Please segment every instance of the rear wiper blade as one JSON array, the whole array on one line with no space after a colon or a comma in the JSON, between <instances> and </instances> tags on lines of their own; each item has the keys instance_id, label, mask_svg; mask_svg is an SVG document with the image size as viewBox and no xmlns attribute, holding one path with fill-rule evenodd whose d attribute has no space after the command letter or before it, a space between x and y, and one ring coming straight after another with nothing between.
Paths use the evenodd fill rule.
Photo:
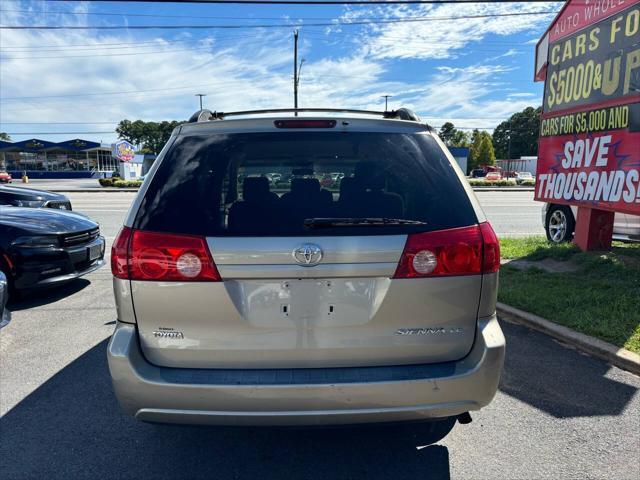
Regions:
<instances>
[{"instance_id":1,"label":"rear wiper blade","mask_svg":"<svg viewBox=\"0 0 640 480\"><path fill-rule=\"evenodd\" d=\"M309 228L348 227L373 226L392 226L415 225L426 225L426 222L406 219L386 218L361 217L353 218L346 218L337 217L333 218L309 218L304 220L304 227Z\"/></svg>"}]
</instances>

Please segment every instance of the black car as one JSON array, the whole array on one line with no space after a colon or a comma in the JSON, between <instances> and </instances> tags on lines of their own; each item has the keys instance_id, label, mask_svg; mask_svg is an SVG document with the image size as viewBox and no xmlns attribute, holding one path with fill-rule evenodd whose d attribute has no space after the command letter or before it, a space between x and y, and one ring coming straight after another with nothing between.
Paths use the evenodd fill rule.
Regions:
<instances>
[{"instance_id":1,"label":"black car","mask_svg":"<svg viewBox=\"0 0 640 480\"><path fill-rule=\"evenodd\" d=\"M61 194L41 190L10 186L4 185L0 185L0 205L8 205L37 208L43 207L66 210L72 210L71 203L67 197Z\"/></svg>"},{"instance_id":2,"label":"black car","mask_svg":"<svg viewBox=\"0 0 640 480\"><path fill-rule=\"evenodd\" d=\"M18 208L11 206L0 206L0 268L6 275L11 294L29 289L56 285L79 277L95 270L104 264L105 241L100 232L98 224L82 214L45 208Z\"/></svg>"},{"instance_id":3,"label":"black car","mask_svg":"<svg viewBox=\"0 0 640 480\"><path fill-rule=\"evenodd\" d=\"M482 178L486 176L486 174L485 170L481 169L473 169L471 172L471 177L474 178Z\"/></svg>"}]
</instances>

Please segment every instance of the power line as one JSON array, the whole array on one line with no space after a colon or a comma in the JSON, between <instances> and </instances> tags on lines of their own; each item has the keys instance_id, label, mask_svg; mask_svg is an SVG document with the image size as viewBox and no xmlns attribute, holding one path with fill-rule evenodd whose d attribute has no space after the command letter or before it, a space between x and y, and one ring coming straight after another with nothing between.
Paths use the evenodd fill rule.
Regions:
<instances>
[{"instance_id":1,"label":"power line","mask_svg":"<svg viewBox=\"0 0 640 480\"><path fill-rule=\"evenodd\" d=\"M50 135L80 135L103 134L113 134L118 133L114 130L108 130L106 131L76 131L54 132L5 132L9 135ZM454 128L458 130L480 130L496 128L497 127L481 126L460 126L454 125ZM511 132L522 132L529 131L532 129L524 128L512 129ZM440 129L444 125L429 125L435 129ZM508 121L508 119L503 119L500 123Z\"/></svg>"},{"instance_id":2,"label":"power line","mask_svg":"<svg viewBox=\"0 0 640 480\"><path fill-rule=\"evenodd\" d=\"M90 26L44 25L15 25L11 26L1 25L0 29L13 30L118 30L123 29L130 30L166 29L170 30L183 29L256 29L279 28L291 28L341 26L351 26L404 23L418 23L434 21L445 21L463 19L471 19L526 16L557 14L557 11L546 11L502 13L435 17L437 16L420 17L405 19L404 18L367 20L303 23L241 25L168 25L130 25L104 26L94 25Z\"/></svg>"},{"instance_id":3,"label":"power line","mask_svg":"<svg viewBox=\"0 0 640 480\"><path fill-rule=\"evenodd\" d=\"M110 121L88 122L4 122L0 121L0 125L96 125L103 124L110 125L119 123L119 121L115 121L109 122Z\"/></svg>"},{"instance_id":4,"label":"power line","mask_svg":"<svg viewBox=\"0 0 640 480\"><path fill-rule=\"evenodd\" d=\"M74 44L51 46L32 46L0 47L0 53L25 53L46 51L57 52L72 51L115 50L137 48L147 48L160 47L175 44L180 44L197 46L202 42L206 40L213 40L212 47L224 41L231 40L257 38L263 39L263 35L230 35L226 34L222 37L205 37L197 39L193 42L185 40L161 40L134 42L112 43ZM435 42L419 38L411 38L412 43L416 41L427 44L441 45L445 45L465 43L474 40L439 40ZM522 47L533 47L527 42L491 41L483 40L483 45L517 46ZM313 40L329 40L328 35L324 33L310 31L305 34L305 38L309 38ZM352 36L352 34L344 32L331 32L331 37L337 37ZM407 37L395 36L390 36L386 34L381 38L393 40L394 39L406 41ZM89 48L75 48L77 47L91 47Z\"/></svg>"},{"instance_id":5,"label":"power line","mask_svg":"<svg viewBox=\"0 0 640 480\"><path fill-rule=\"evenodd\" d=\"M228 85L235 85L244 79L239 79L234 81L216 82L194 85L188 85L177 87L169 87L153 89L103 92L51 95L28 96L0 97L0 100L4 101L11 100L11 101L18 100L31 100L51 98L64 98L87 97L110 95L135 95L194 88L221 86ZM320 79L324 77L341 78L359 78L371 80L371 76L357 75L346 75L326 74L323 73L315 75L311 75L311 78ZM381 79L380 83L386 83L403 82L407 79ZM510 83L525 83L529 85L530 81L522 82L516 82L512 80ZM439 84L443 84L452 80L447 79ZM484 82L488 84L493 82ZM284 81L284 77L280 78Z\"/></svg>"},{"instance_id":6,"label":"power line","mask_svg":"<svg viewBox=\"0 0 640 480\"><path fill-rule=\"evenodd\" d=\"M183 39L179 40L166 40L162 39L146 42L124 42L120 44L116 43L75 44L51 46L26 46L0 47L0 53L5 54L16 54L48 51L52 52L79 51L108 50L115 50L139 48L148 48L161 47L179 44L183 44L187 46L206 46L201 44L206 41L213 41L208 46L214 46L222 42L233 41L240 39L248 39L257 38L264 39L264 35L255 34L242 34L238 35L228 34L218 37L208 36L194 39L193 41Z\"/></svg>"},{"instance_id":7,"label":"power line","mask_svg":"<svg viewBox=\"0 0 640 480\"><path fill-rule=\"evenodd\" d=\"M126 56L162 54L180 52L191 52L209 50L214 50L222 46L218 41L214 44L199 47L193 46L188 48L178 49L171 49L152 51L131 52L109 53L102 53L98 52L86 55L65 55L25 56L4 56L3 60L40 59L86 58ZM492 49L473 47L467 47L466 43L461 43L457 49L465 48L465 52L508 53L501 49ZM436 44L426 41L411 41L412 45L436 46ZM524 50L512 48L515 52L521 52ZM448 42L452 45L459 45L455 42ZM6 55L6 54L0 51L0 55ZM14 52L17 53L31 53L29 52ZM437 42L443 44L447 44L447 42ZM93 50L100 50L98 49L90 49Z\"/></svg>"},{"instance_id":8,"label":"power line","mask_svg":"<svg viewBox=\"0 0 640 480\"><path fill-rule=\"evenodd\" d=\"M236 4L259 5L302 5L306 6L313 5L374 5L379 4L383 5L412 4L439 4L462 3L478 3L482 4L493 3L552 3L556 0L451 0L170 0L165 2L164 0L90 0L96 3L102 2L115 3L123 2L130 3L186 3L209 4ZM51 2L56 2L64 0L45 0Z\"/></svg>"},{"instance_id":9,"label":"power line","mask_svg":"<svg viewBox=\"0 0 640 480\"><path fill-rule=\"evenodd\" d=\"M275 17L249 17L219 16L197 15L179 15L157 14L123 13L107 12L84 12L62 11L54 11L50 10L44 11L16 10L0 9L0 12L33 14L62 15L75 15L79 16L83 15L100 16L123 16L132 17L155 18L179 18L202 19L237 20L283 20L283 16ZM326 20L330 20L334 17L298 17L298 19Z\"/></svg>"},{"instance_id":10,"label":"power line","mask_svg":"<svg viewBox=\"0 0 640 480\"><path fill-rule=\"evenodd\" d=\"M191 43L187 39L173 40L165 40L160 38L149 41L139 41L108 43L76 44L43 45L31 46L20 46L0 47L0 51L7 51L7 53L26 53L18 50L32 50L41 51L44 49L76 49L76 47L93 47L86 50L99 49L106 47L113 47L113 49L130 48L135 48L139 46L142 48L158 46L163 46L169 44L183 43L187 44ZM258 33L242 33L236 34L228 33L224 33L223 36L215 37L209 35L194 39L193 44L207 40L221 41L230 39L231 40L246 38L264 38ZM80 48L77 50L84 50Z\"/></svg>"},{"instance_id":11,"label":"power line","mask_svg":"<svg viewBox=\"0 0 640 480\"><path fill-rule=\"evenodd\" d=\"M209 45L209 46L186 48L188 49L174 49L155 51L138 52L118 53L97 54L85 55L74 55L52 56L51 55L41 56L13 57L4 57L3 60L33 59L50 59L73 58L91 58L102 57L121 56L144 55L163 54L168 53L194 51L211 50L215 48L215 45Z\"/></svg>"},{"instance_id":12,"label":"power line","mask_svg":"<svg viewBox=\"0 0 640 480\"><path fill-rule=\"evenodd\" d=\"M7 132L8 135L75 135L98 134L112 134L116 133L114 129L110 131L81 131L73 132L75 131L69 132Z\"/></svg>"},{"instance_id":13,"label":"power line","mask_svg":"<svg viewBox=\"0 0 640 480\"><path fill-rule=\"evenodd\" d=\"M177 87L170 87L154 89L140 90L117 91L93 93L73 94L52 95L38 96L6 97L0 97L0 100L6 101L7 100L23 100L49 98L64 98L77 97L94 96L111 95L132 94L136 94L174 90L187 89L211 86L220 86L224 85L237 84L237 80L235 81L215 82L196 85L189 85Z\"/></svg>"},{"instance_id":14,"label":"power line","mask_svg":"<svg viewBox=\"0 0 640 480\"><path fill-rule=\"evenodd\" d=\"M97 16L137 17L144 18L174 18L197 19L237 20L251 21L252 20L283 20L284 15L276 17L267 17L245 16L241 17L227 16L189 15L147 14L120 12L85 12L63 11L55 11L49 10L45 11L15 10L0 9L0 12L23 13L32 15L71 15L82 16L86 15ZM326 20L333 21L336 17L321 17L317 16L311 17L305 17L295 16L296 21L305 21ZM360 20L376 20L383 19L382 17L359 17ZM421 16L407 16L403 17L397 17L398 20L417 18L425 18ZM546 3L554 3L550 0ZM519 3L531 3L523 1Z\"/></svg>"}]
</instances>

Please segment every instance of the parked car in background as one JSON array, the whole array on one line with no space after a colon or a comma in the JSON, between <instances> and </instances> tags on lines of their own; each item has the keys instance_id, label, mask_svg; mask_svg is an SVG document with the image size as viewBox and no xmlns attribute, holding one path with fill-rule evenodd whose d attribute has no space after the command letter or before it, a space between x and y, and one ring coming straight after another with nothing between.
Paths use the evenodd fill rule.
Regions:
<instances>
[{"instance_id":1,"label":"parked car in background","mask_svg":"<svg viewBox=\"0 0 640 480\"><path fill-rule=\"evenodd\" d=\"M515 179L517 184L520 184L525 181L532 181L534 180L534 176L529 172L517 172Z\"/></svg>"},{"instance_id":2,"label":"parked car in background","mask_svg":"<svg viewBox=\"0 0 640 480\"><path fill-rule=\"evenodd\" d=\"M4 327L9 323L10 319L10 313L6 306L8 299L9 292L8 291L8 285L6 276L0 269L0 328Z\"/></svg>"},{"instance_id":3,"label":"parked car in background","mask_svg":"<svg viewBox=\"0 0 640 480\"><path fill-rule=\"evenodd\" d=\"M310 425L432 420L435 429L471 420L467 412L487 406L496 393L504 359L505 340L495 315L499 262L499 242L476 199L434 131L405 109L398 112L333 118L327 114L301 118L291 114L277 119L255 115L250 118L196 121L178 126L155 165L153 175L140 191L113 245L111 259L118 318L108 349L108 362L116 395L125 411L142 421L215 424ZM290 184L273 192L267 178L252 177L250 173L275 170L292 175ZM344 172L337 195L324 188L314 172ZM246 175L241 184L234 180L240 171ZM200 112L193 118L210 117Z\"/></svg>"},{"instance_id":4,"label":"parked car in background","mask_svg":"<svg viewBox=\"0 0 640 480\"><path fill-rule=\"evenodd\" d=\"M103 265L105 241L101 235L98 224L85 216L76 213L45 208L20 208L12 206L0 206L0 270L6 275L11 295L35 288L53 286L72 280L95 270Z\"/></svg>"},{"instance_id":5,"label":"parked car in background","mask_svg":"<svg viewBox=\"0 0 640 480\"><path fill-rule=\"evenodd\" d=\"M484 176L485 181L497 181L502 180L503 177L502 176L500 172L489 172Z\"/></svg>"},{"instance_id":6,"label":"parked car in background","mask_svg":"<svg viewBox=\"0 0 640 480\"><path fill-rule=\"evenodd\" d=\"M11 183L12 181L12 177L8 172L4 171L0 171L0 183Z\"/></svg>"},{"instance_id":7,"label":"parked car in background","mask_svg":"<svg viewBox=\"0 0 640 480\"><path fill-rule=\"evenodd\" d=\"M473 169L470 174L471 178L481 178L485 177L487 172L484 169L480 168L475 168L477 169Z\"/></svg>"},{"instance_id":8,"label":"parked car in background","mask_svg":"<svg viewBox=\"0 0 640 480\"><path fill-rule=\"evenodd\" d=\"M71 202L66 196L58 193L29 188L0 185L0 205L9 205L22 207L41 208L41 207L65 210L72 210Z\"/></svg>"},{"instance_id":9,"label":"parked car in background","mask_svg":"<svg viewBox=\"0 0 640 480\"><path fill-rule=\"evenodd\" d=\"M568 242L572 240L575 232L576 219L577 213L577 207L565 205L544 203L542 209L542 221L546 234L548 240L554 243ZM618 213L616 213L614 217L613 238L617 240L630 241L640 241L640 216Z\"/></svg>"}]
</instances>

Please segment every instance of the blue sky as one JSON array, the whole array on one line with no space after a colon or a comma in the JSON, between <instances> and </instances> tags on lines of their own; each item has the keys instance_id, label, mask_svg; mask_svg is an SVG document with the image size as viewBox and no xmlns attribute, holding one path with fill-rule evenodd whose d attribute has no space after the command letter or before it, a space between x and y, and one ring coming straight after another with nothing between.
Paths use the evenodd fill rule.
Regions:
<instances>
[{"instance_id":1,"label":"blue sky","mask_svg":"<svg viewBox=\"0 0 640 480\"><path fill-rule=\"evenodd\" d=\"M459 16L558 11L562 2L446 5L380 6L225 5L19 1L3 0L0 7L0 25L116 26L121 25L286 25L282 28L109 30L0 30L0 131L9 132L15 141L34 137L56 141L78 137L109 142L117 138L113 130L120 119L177 120L188 118L197 108L196 93L205 93L205 107L221 111L292 106L292 30L300 25L300 56L305 59L300 80L300 106L380 109L384 102L380 95L390 94L390 108L409 106L435 127L449 120L462 127L491 129L518 109L541 104L542 85L532 82L535 43L552 19L553 14L451 19ZM356 21L431 18L427 20L370 25L347 25ZM310 23L328 23L332 26L311 26Z\"/></svg>"}]
</instances>

